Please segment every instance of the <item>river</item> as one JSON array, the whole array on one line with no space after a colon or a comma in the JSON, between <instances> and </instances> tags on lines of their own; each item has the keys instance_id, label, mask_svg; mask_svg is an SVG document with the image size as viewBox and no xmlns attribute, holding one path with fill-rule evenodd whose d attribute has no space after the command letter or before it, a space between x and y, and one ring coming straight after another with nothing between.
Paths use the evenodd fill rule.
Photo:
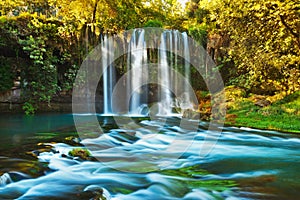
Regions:
<instances>
[{"instance_id":1,"label":"river","mask_svg":"<svg viewBox=\"0 0 300 200\"><path fill-rule=\"evenodd\" d=\"M0 119L0 199L105 199L137 200L144 199L243 199L297 199L300 195L300 139L298 135L256 129L229 127L224 127L221 135L214 139L207 139L208 134L213 134L208 128L208 122L200 122L197 130L190 130L180 126L182 119L175 117L164 118L158 117L154 119L146 118L137 118L130 123L125 120L123 125L116 124L112 117L98 116L99 123L103 128L104 134L91 133L90 137L79 137L74 126L73 114L38 114L34 116L26 116L19 114L1 114ZM67 152L84 145L91 151L93 159L85 160L69 156ZM208 149L207 154L201 154L202 149ZM89 126L88 119L82 126Z\"/></svg>"}]
</instances>

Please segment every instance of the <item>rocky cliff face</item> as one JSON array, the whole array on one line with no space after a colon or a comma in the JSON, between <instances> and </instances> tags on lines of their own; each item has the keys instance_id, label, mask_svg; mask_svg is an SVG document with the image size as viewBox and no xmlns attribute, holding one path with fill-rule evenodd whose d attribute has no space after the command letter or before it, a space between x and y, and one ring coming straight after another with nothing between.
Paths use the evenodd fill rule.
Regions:
<instances>
[{"instance_id":1,"label":"rocky cliff face","mask_svg":"<svg viewBox=\"0 0 300 200\"><path fill-rule=\"evenodd\" d=\"M24 112L22 108L23 105L25 101L24 100L21 96L21 89L19 88L11 88L13 89L0 93L0 113L9 112ZM37 111L40 112L71 112L72 110L72 100L70 95L64 94L66 95L59 95L54 97L49 105L45 102L42 102L38 103L38 107Z\"/></svg>"}]
</instances>

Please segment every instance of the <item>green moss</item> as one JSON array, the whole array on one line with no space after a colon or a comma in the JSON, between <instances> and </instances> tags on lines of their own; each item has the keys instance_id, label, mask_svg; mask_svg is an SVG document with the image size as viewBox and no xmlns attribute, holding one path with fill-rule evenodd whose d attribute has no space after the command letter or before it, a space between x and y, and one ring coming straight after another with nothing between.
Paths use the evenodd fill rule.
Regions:
<instances>
[{"instance_id":1,"label":"green moss","mask_svg":"<svg viewBox=\"0 0 300 200\"><path fill-rule=\"evenodd\" d=\"M193 180L191 181L186 181L185 183L190 186L188 187L195 188L203 188L215 191L224 191L229 189L229 188L237 186L237 184L235 181L229 180Z\"/></svg>"},{"instance_id":2,"label":"green moss","mask_svg":"<svg viewBox=\"0 0 300 200\"><path fill-rule=\"evenodd\" d=\"M133 190L124 188L116 188L112 189L112 192L115 193L129 194L133 192Z\"/></svg>"},{"instance_id":3,"label":"green moss","mask_svg":"<svg viewBox=\"0 0 300 200\"><path fill-rule=\"evenodd\" d=\"M217 191L223 191L229 189L229 188L237 186L237 182L230 180L206 180L200 179L204 176L210 174L207 170L201 169L199 165L195 165L195 166L186 167L178 169L173 169L163 170L158 173L160 173L165 175L170 176L174 185L174 190L170 191L176 196L181 197L192 189L201 188L206 190Z\"/></svg>"},{"instance_id":4,"label":"green moss","mask_svg":"<svg viewBox=\"0 0 300 200\"><path fill-rule=\"evenodd\" d=\"M74 157L78 157L84 160L88 160L88 159L91 155L91 154L87 149L83 148L75 148L68 152L69 155Z\"/></svg>"},{"instance_id":5,"label":"green moss","mask_svg":"<svg viewBox=\"0 0 300 200\"><path fill-rule=\"evenodd\" d=\"M191 167L186 167L178 169L173 169L163 170L159 173L170 176L178 176L182 177L191 178L197 176L201 176L209 174L207 171L202 169L198 166L189 166Z\"/></svg>"}]
</instances>

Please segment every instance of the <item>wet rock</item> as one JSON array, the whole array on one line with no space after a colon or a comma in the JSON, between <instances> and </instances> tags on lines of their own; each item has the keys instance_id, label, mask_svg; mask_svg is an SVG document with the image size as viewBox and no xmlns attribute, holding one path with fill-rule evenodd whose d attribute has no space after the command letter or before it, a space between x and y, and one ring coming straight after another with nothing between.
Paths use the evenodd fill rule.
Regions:
<instances>
[{"instance_id":1,"label":"wet rock","mask_svg":"<svg viewBox=\"0 0 300 200\"><path fill-rule=\"evenodd\" d=\"M32 151L26 152L26 154L31 156L35 158L39 158L37 157L39 156L41 152L38 150L34 150Z\"/></svg>"},{"instance_id":2,"label":"wet rock","mask_svg":"<svg viewBox=\"0 0 300 200\"><path fill-rule=\"evenodd\" d=\"M0 176L0 186L4 186L12 182L12 180L9 174L8 173L4 173L4 174Z\"/></svg>"},{"instance_id":3,"label":"wet rock","mask_svg":"<svg viewBox=\"0 0 300 200\"><path fill-rule=\"evenodd\" d=\"M81 139L80 138L72 136L68 136L70 137L66 137L65 140L66 143L74 146L80 146L81 144L80 145Z\"/></svg>"},{"instance_id":4,"label":"wet rock","mask_svg":"<svg viewBox=\"0 0 300 200\"><path fill-rule=\"evenodd\" d=\"M32 178L28 175L20 172L9 172L2 174L0 177L0 186L4 186L10 183L19 181L25 179L27 179Z\"/></svg>"},{"instance_id":5,"label":"wet rock","mask_svg":"<svg viewBox=\"0 0 300 200\"><path fill-rule=\"evenodd\" d=\"M50 152L54 153L55 154L59 153L59 151L52 148L51 150L50 148Z\"/></svg>"},{"instance_id":6,"label":"wet rock","mask_svg":"<svg viewBox=\"0 0 300 200\"><path fill-rule=\"evenodd\" d=\"M183 116L184 118L195 119L200 119L200 113L191 109L186 109L185 111L184 109Z\"/></svg>"},{"instance_id":7,"label":"wet rock","mask_svg":"<svg viewBox=\"0 0 300 200\"><path fill-rule=\"evenodd\" d=\"M18 172L9 172L9 174L11 178L12 181L15 182L25 179L28 179L32 177L24 173Z\"/></svg>"},{"instance_id":8,"label":"wet rock","mask_svg":"<svg viewBox=\"0 0 300 200\"><path fill-rule=\"evenodd\" d=\"M75 148L71 150L71 152L70 150L68 154L73 157L78 157L83 160L92 160L91 154L87 149L83 148Z\"/></svg>"},{"instance_id":9,"label":"wet rock","mask_svg":"<svg viewBox=\"0 0 300 200\"><path fill-rule=\"evenodd\" d=\"M197 120L202 120L206 121L210 120L211 116L211 112L209 111L197 111L190 109L188 109L183 112L183 117L185 118Z\"/></svg>"},{"instance_id":10,"label":"wet rock","mask_svg":"<svg viewBox=\"0 0 300 200\"><path fill-rule=\"evenodd\" d=\"M52 146L43 144L38 144L38 146L42 146L42 148L35 150L26 152L26 154L31 156L35 158L38 158L39 155L44 152L50 152L54 154L58 153L60 152L52 148Z\"/></svg>"},{"instance_id":11,"label":"wet rock","mask_svg":"<svg viewBox=\"0 0 300 200\"><path fill-rule=\"evenodd\" d=\"M111 198L111 196L109 192L105 189L99 186L95 185L90 185L85 188L83 193L80 195L82 198L82 199L99 200L110 200Z\"/></svg>"},{"instance_id":12,"label":"wet rock","mask_svg":"<svg viewBox=\"0 0 300 200\"><path fill-rule=\"evenodd\" d=\"M70 157L66 155L67 154L62 154L61 157L66 158Z\"/></svg>"}]
</instances>

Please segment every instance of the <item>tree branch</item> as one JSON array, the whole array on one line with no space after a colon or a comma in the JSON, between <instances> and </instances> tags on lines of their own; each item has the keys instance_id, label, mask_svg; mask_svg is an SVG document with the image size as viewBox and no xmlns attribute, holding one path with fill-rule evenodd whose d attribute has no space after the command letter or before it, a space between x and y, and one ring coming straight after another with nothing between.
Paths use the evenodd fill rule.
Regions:
<instances>
[{"instance_id":1,"label":"tree branch","mask_svg":"<svg viewBox=\"0 0 300 200\"><path fill-rule=\"evenodd\" d=\"M286 28L295 38L297 42L297 44L300 48L300 35L299 35L295 32L293 30L285 21L284 16L280 15L280 19L282 23Z\"/></svg>"}]
</instances>

